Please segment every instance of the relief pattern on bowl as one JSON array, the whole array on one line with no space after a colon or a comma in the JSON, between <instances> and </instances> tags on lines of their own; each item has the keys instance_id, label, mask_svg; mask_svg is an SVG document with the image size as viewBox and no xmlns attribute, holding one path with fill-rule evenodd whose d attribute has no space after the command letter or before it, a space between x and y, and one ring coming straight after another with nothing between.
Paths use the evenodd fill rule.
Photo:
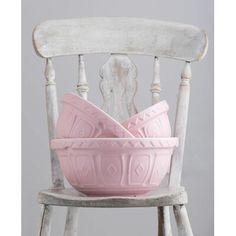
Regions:
<instances>
[{"instance_id":1,"label":"relief pattern on bowl","mask_svg":"<svg viewBox=\"0 0 236 236\"><path fill-rule=\"evenodd\" d=\"M135 195L145 193L155 189L162 181L169 169L170 165L171 157L174 147L178 145L178 138L148 139L103 139L99 139L58 139L52 140L51 145L53 149L57 152L62 170L69 183L77 190L89 195Z\"/></svg>"},{"instance_id":2,"label":"relief pattern on bowl","mask_svg":"<svg viewBox=\"0 0 236 236\"><path fill-rule=\"evenodd\" d=\"M171 128L169 120L167 113L169 109L168 103L164 100L138 113L131 117L127 120L122 123L123 126L128 130L136 137L149 137L147 138L156 137L170 137L171 135Z\"/></svg>"},{"instance_id":3,"label":"relief pattern on bowl","mask_svg":"<svg viewBox=\"0 0 236 236\"><path fill-rule=\"evenodd\" d=\"M56 138L82 138L111 137L128 138L135 137L118 122L113 119L113 118L93 104L75 94L69 93L64 95L62 99L62 108L57 122L56 129Z\"/></svg>"}]
</instances>

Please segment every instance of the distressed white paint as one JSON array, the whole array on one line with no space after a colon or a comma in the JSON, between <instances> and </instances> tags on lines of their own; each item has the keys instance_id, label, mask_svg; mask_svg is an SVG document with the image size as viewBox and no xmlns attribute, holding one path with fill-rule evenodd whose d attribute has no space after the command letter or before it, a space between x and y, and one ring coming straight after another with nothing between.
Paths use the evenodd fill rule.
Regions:
<instances>
[{"instance_id":1,"label":"distressed white paint","mask_svg":"<svg viewBox=\"0 0 236 236\"><path fill-rule=\"evenodd\" d=\"M177 205L173 207L174 209L174 213L177 225L178 231L178 236L193 236L193 234L190 223L187 212L185 205Z\"/></svg>"},{"instance_id":2,"label":"distressed white paint","mask_svg":"<svg viewBox=\"0 0 236 236\"><path fill-rule=\"evenodd\" d=\"M52 215L52 207L48 205L42 205L41 211L40 222L39 230L38 235L41 236L49 236L51 235L51 231Z\"/></svg>"},{"instance_id":3,"label":"distressed white paint","mask_svg":"<svg viewBox=\"0 0 236 236\"><path fill-rule=\"evenodd\" d=\"M102 67L100 71L101 80L100 83L100 88L103 98L103 104L102 109L112 116L112 117L120 122L137 113L137 110L134 103L134 97L136 93L137 87L137 80L136 82L137 71L136 67L127 55L117 54L112 54L108 60Z\"/></svg>"},{"instance_id":4,"label":"distressed white paint","mask_svg":"<svg viewBox=\"0 0 236 236\"><path fill-rule=\"evenodd\" d=\"M165 207L158 207L158 236L172 236L172 232L171 228L170 217L169 207L163 206Z\"/></svg>"},{"instance_id":5,"label":"distressed white paint","mask_svg":"<svg viewBox=\"0 0 236 236\"><path fill-rule=\"evenodd\" d=\"M164 207L159 207L157 208L158 214L158 235L165 236L172 236L171 224L170 220L170 216L169 207L167 206L162 206ZM153 80L151 86L152 99L152 103L153 105L159 102L160 100L161 85L160 74L160 64L159 59L158 57L154 57L154 67Z\"/></svg>"},{"instance_id":6,"label":"distressed white paint","mask_svg":"<svg viewBox=\"0 0 236 236\"><path fill-rule=\"evenodd\" d=\"M67 212L65 225L64 236L77 236L78 234L78 225L79 209L76 207L71 206L73 207L68 207ZM83 55L79 55L78 58L79 70L79 74L77 86L77 91L79 95L80 96L86 100L87 100L89 88L87 81L85 66Z\"/></svg>"},{"instance_id":7,"label":"distressed white paint","mask_svg":"<svg viewBox=\"0 0 236 236\"><path fill-rule=\"evenodd\" d=\"M78 231L79 215L79 209L76 207L68 207L66 221L65 225L64 236L78 236Z\"/></svg>"},{"instance_id":8,"label":"distressed white paint","mask_svg":"<svg viewBox=\"0 0 236 236\"><path fill-rule=\"evenodd\" d=\"M51 58L47 58L46 61L45 75L46 81L46 99L47 113L48 123L49 143L51 139L55 138L55 129L56 123L58 116L58 112L57 95L55 79L55 70L54 70ZM50 148L51 165L52 179L53 187L55 188L59 188L64 187L64 182L62 173L60 168L59 161L57 157L55 152Z\"/></svg>"},{"instance_id":9,"label":"distressed white paint","mask_svg":"<svg viewBox=\"0 0 236 236\"><path fill-rule=\"evenodd\" d=\"M183 187L173 188L165 187L167 188L159 188L157 191L149 193L145 195L137 196L126 196L96 197L90 197L80 193L73 189L51 189L40 192L38 197L39 203L44 204L62 206L89 207L97 207L101 208L105 207L110 208L135 207L148 207L167 206L174 205L183 204L187 203L187 195L185 190Z\"/></svg>"},{"instance_id":10,"label":"distressed white paint","mask_svg":"<svg viewBox=\"0 0 236 236\"><path fill-rule=\"evenodd\" d=\"M85 65L83 57L83 55L79 55L79 76L77 86L77 91L80 96L87 100L87 96L89 88L88 85L86 76Z\"/></svg>"},{"instance_id":11,"label":"distressed white paint","mask_svg":"<svg viewBox=\"0 0 236 236\"><path fill-rule=\"evenodd\" d=\"M179 91L177 106L175 123L174 132L174 136L179 138L179 145L174 151L172 158L170 173L169 184L171 186L179 186L181 181L182 168L183 164L184 149L186 132L187 126L188 111L190 92L190 81L192 77L191 69L190 64L189 62L186 62L183 71L181 75L181 80L180 84Z\"/></svg>"},{"instance_id":12,"label":"distressed white paint","mask_svg":"<svg viewBox=\"0 0 236 236\"><path fill-rule=\"evenodd\" d=\"M170 219L170 215L169 208L168 206L164 206L162 207L158 207L158 235L165 236L172 236L171 224ZM160 100L161 85L160 72L160 64L159 59L158 57L154 57L154 61L153 80L151 86L152 99L152 103L153 105L159 102Z\"/></svg>"},{"instance_id":13,"label":"distressed white paint","mask_svg":"<svg viewBox=\"0 0 236 236\"><path fill-rule=\"evenodd\" d=\"M136 54L143 54L156 56L173 58L186 61L191 61L200 60L205 55L207 48L207 38L204 31L194 26L176 23L157 21L157 20L134 18L80 18L76 19L50 20L42 23L35 28L33 35L33 40L36 51L41 57L50 57L66 55L75 55L91 53L113 53Z\"/></svg>"},{"instance_id":14,"label":"distressed white paint","mask_svg":"<svg viewBox=\"0 0 236 236\"><path fill-rule=\"evenodd\" d=\"M158 57L155 57L154 60L154 69L153 80L151 85L152 99L152 104L154 104L160 101L161 84L160 77L160 63Z\"/></svg>"}]
</instances>

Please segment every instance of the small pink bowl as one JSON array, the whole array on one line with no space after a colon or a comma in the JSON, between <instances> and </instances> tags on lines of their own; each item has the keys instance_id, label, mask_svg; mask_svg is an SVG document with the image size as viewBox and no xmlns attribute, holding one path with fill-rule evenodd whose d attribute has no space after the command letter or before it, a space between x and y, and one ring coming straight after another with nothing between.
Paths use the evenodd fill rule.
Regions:
<instances>
[{"instance_id":1,"label":"small pink bowl","mask_svg":"<svg viewBox=\"0 0 236 236\"><path fill-rule=\"evenodd\" d=\"M155 189L162 181L169 169L170 165L171 157L173 150L178 144L178 138L156 138L151 139L145 138L124 138L120 139L114 138L91 138L89 139L55 139L51 141L51 146L57 153L63 173L71 185L76 189L88 195L135 195L142 194Z\"/></svg>"},{"instance_id":2,"label":"small pink bowl","mask_svg":"<svg viewBox=\"0 0 236 236\"><path fill-rule=\"evenodd\" d=\"M170 137L171 135L171 128L169 120L167 113L169 109L168 103L164 100L136 114L128 119L129 120L124 121L122 125L136 137L149 137L147 138L156 137Z\"/></svg>"},{"instance_id":3,"label":"small pink bowl","mask_svg":"<svg viewBox=\"0 0 236 236\"><path fill-rule=\"evenodd\" d=\"M56 127L56 138L85 138L108 137L130 138L135 137L119 123L101 109L84 99L72 93L68 93L63 96L62 101L62 109L59 115Z\"/></svg>"}]
</instances>

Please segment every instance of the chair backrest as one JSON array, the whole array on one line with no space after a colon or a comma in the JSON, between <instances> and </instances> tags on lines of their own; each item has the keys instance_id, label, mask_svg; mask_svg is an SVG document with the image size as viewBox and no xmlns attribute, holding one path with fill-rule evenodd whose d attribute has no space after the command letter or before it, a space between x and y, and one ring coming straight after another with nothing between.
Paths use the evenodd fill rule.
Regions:
<instances>
[{"instance_id":1,"label":"chair backrest","mask_svg":"<svg viewBox=\"0 0 236 236\"><path fill-rule=\"evenodd\" d=\"M45 71L46 83L46 95L49 133L49 139L54 138L55 126L58 115L58 109L55 79L55 73L52 62L52 57L71 55L78 55L79 61L79 77L77 85L77 90L79 95L86 99L89 87L86 77L85 64L83 58L83 54L96 53L110 53L111 55L107 62L101 67L100 74L101 78L100 87L103 97L103 109L119 121L123 120L126 115L131 116L137 112L134 102L134 98L137 88L137 83L136 79L137 71L135 66L126 54L137 54L154 56L154 74L151 86L152 100L153 104L159 101L161 88L160 83L160 70L159 57L165 57L185 61L184 68L181 75L174 130L173 135L179 138L179 146L173 154L169 179L169 185L174 186L180 185L182 169L189 100L191 72L190 63L202 59L207 51L207 37L204 31L194 26L175 23L163 22L148 19L134 18L81 18L79 19L52 20L41 23L35 29L33 33L33 43L37 54L46 59L46 67ZM53 150L50 150L51 157L52 179L53 187L59 188L64 186L63 176L61 172L58 160Z\"/></svg>"}]
</instances>

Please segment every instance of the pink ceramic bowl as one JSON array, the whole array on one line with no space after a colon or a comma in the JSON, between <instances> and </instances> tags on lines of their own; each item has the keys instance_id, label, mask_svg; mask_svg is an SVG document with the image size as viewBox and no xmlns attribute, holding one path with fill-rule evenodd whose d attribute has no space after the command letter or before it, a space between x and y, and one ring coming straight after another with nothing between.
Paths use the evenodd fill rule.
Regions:
<instances>
[{"instance_id":1,"label":"pink ceramic bowl","mask_svg":"<svg viewBox=\"0 0 236 236\"><path fill-rule=\"evenodd\" d=\"M130 138L134 136L119 123L106 113L100 109L96 106L80 97L72 93L68 93L63 96L62 101L62 109L59 115L56 127L56 138L88 138L105 137L109 137Z\"/></svg>"},{"instance_id":2,"label":"pink ceramic bowl","mask_svg":"<svg viewBox=\"0 0 236 236\"><path fill-rule=\"evenodd\" d=\"M124 138L120 139L114 138L92 138L88 139L55 139L51 141L51 146L57 153L63 173L71 185L76 189L88 195L95 195L99 196L106 195L135 195L142 194L155 189L162 181L169 169L170 165L171 157L173 150L178 144L178 138L158 138L154 139L142 138Z\"/></svg>"},{"instance_id":3,"label":"pink ceramic bowl","mask_svg":"<svg viewBox=\"0 0 236 236\"><path fill-rule=\"evenodd\" d=\"M171 135L171 128L169 120L167 113L169 109L168 103L164 100L138 113L131 117L123 123L123 126L129 131L136 137L149 137L147 138L156 137L170 137Z\"/></svg>"}]
</instances>

